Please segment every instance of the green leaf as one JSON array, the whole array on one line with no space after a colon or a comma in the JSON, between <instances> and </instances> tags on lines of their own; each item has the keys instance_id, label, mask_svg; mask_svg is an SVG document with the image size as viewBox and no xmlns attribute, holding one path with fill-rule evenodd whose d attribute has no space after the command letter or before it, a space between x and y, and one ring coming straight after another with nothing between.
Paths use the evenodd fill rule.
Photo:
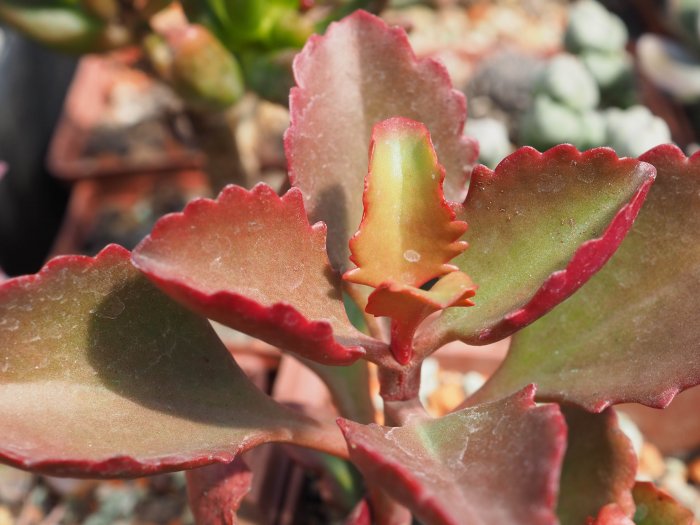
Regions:
<instances>
[{"instance_id":1,"label":"green leaf","mask_svg":"<svg viewBox=\"0 0 700 525\"><path fill-rule=\"evenodd\" d=\"M5 1L0 3L0 19L41 43L58 50L76 53L82 53L99 51L128 43L129 35L125 33L113 31L109 35L105 33L106 26L102 21L89 15L78 8L67 5L50 6L44 5L28 6Z\"/></svg>"},{"instance_id":2,"label":"green leaf","mask_svg":"<svg viewBox=\"0 0 700 525\"><path fill-rule=\"evenodd\" d=\"M434 348L456 339L472 344L486 344L506 337L544 314L575 291L601 267L615 250L630 227L654 178L654 167L632 159L618 159L612 150L601 148L581 153L571 146L561 145L542 154L530 148L523 148L502 161L494 172L480 165L474 171L468 195L458 218L469 222L469 230L464 237L471 247L452 261L479 285L474 307L467 309L447 309L431 328L426 326L423 346ZM521 388L530 380L522 377Z\"/></svg>"}]
</instances>

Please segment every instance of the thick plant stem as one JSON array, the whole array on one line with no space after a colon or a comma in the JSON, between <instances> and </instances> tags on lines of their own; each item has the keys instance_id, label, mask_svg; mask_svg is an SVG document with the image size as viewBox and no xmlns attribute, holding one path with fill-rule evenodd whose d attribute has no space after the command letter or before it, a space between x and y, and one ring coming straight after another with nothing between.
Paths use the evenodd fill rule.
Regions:
<instances>
[{"instance_id":1,"label":"thick plant stem","mask_svg":"<svg viewBox=\"0 0 700 525\"><path fill-rule=\"evenodd\" d=\"M235 135L235 123L231 122L231 112L202 112L190 111L189 116L199 144L206 156L206 171L209 176L213 191L217 193L228 184L235 184L247 188L251 186L251 181L247 180L246 172L241 161L239 150Z\"/></svg>"},{"instance_id":2,"label":"thick plant stem","mask_svg":"<svg viewBox=\"0 0 700 525\"><path fill-rule=\"evenodd\" d=\"M421 363L414 362L400 368L379 367L378 375L380 386L380 394L385 401L405 401L414 399L418 397L420 383Z\"/></svg>"},{"instance_id":3,"label":"thick plant stem","mask_svg":"<svg viewBox=\"0 0 700 525\"><path fill-rule=\"evenodd\" d=\"M430 417L418 398L406 400L396 401L389 400L385 401L384 405L385 425L390 426L403 426L410 422L428 419Z\"/></svg>"},{"instance_id":4,"label":"thick plant stem","mask_svg":"<svg viewBox=\"0 0 700 525\"><path fill-rule=\"evenodd\" d=\"M453 341L457 340L457 338L439 329L439 324L440 314L427 319L420 327L417 331L413 343L413 350L415 358L422 359L428 356L446 344Z\"/></svg>"}]
</instances>

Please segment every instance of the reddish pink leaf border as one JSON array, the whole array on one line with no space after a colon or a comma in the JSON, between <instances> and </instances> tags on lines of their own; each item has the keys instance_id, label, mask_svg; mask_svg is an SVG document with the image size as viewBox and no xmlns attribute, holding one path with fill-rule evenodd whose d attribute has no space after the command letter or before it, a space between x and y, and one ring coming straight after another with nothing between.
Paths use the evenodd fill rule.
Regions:
<instances>
[{"instance_id":1,"label":"reddish pink leaf border","mask_svg":"<svg viewBox=\"0 0 700 525\"><path fill-rule=\"evenodd\" d=\"M226 317L238 317L255 324L281 327L303 341L313 341L315 347L323 349L322 354L328 357L327 361L318 361L324 364L348 365L365 355L365 350L359 341L352 341L347 347L336 340L331 324L324 320L309 320L292 305L280 301L269 306L262 305L256 301L234 292L224 290L212 293L199 290L188 284L182 279L161 276L159 271L150 269L148 261L141 261L139 257L139 248L150 239L157 239L166 232L187 219L188 214L193 213L200 207L216 206L218 201L209 199L197 199L189 204L182 212L167 215L158 221L150 234L134 249L133 264L161 289L171 297L201 314L228 325ZM238 191L240 199L257 200L264 199L271 205L283 206L290 201L297 201L303 211L303 196L299 189L293 188L280 198L265 184L258 184L250 191L234 186L227 187L221 193ZM363 344L384 348L384 343L357 333ZM311 233L325 232L326 226L320 222L309 226Z\"/></svg>"},{"instance_id":2,"label":"reddish pink leaf border","mask_svg":"<svg viewBox=\"0 0 700 525\"><path fill-rule=\"evenodd\" d=\"M479 337L485 344L501 340L537 320L576 291L607 262L617 249L634 222L655 179L655 175L644 181L627 204L621 208L600 237L585 242L578 248L565 268L550 275L537 291L527 304L505 316L503 320L492 327L480 333ZM573 145L563 144L541 153L530 147L523 147L503 162L518 163L521 155L537 155L543 158L563 156L576 157L584 162L586 158L603 154L617 156L611 148L596 148L581 153ZM477 166L474 170L488 168Z\"/></svg>"},{"instance_id":3,"label":"reddish pink leaf border","mask_svg":"<svg viewBox=\"0 0 700 525\"><path fill-rule=\"evenodd\" d=\"M440 78L447 85L452 86L452 81L448 72L444 65L440 62L428 57L419 59L415 54L406 33L402 28L389 26L384 20L363 10L359 10L348 16L363 20L366 25L373 25L390 34L402 46L407 50L416 66L427 67L431 69L434 76ZM295 56L293 66L294 71L301 69L304 61L312 60L317 46L322 45L323 35L313 34L308 40L301 52ZM291 89L289 98L290 116L290 125L289 129L293 128L298 117L299 108L305 87L295 73L296 86ZM291 143L293 139L288 130L285 134L284 140L285 152L289 165L289 175L291 183L295 185L295 174L293 149ZM460 108L459 115L459 129L463 129L467 118L467 103L465 95L460 91L453 88L451 93ZM461 200L466 196L467 190L466 183L469 177L469 170L465 167L461 188L461 192L454 192L450 182L447 189L447 197L453 200ZM478 154L478 141L462 133L461 140L464 151L473 150L473 159L465 159L465 162L476 162ZM331 31L333 25L339 22L335 22L329 27Z\"/></svg>"}]
</instances>

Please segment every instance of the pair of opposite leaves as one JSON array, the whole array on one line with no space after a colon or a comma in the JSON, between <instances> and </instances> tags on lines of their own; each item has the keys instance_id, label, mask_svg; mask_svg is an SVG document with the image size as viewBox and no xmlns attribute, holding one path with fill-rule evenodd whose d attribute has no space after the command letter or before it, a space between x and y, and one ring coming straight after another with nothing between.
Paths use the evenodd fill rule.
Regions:
<instances>
[{"instance_id":1,"label":"pair of opposite leaves","mask_svg":"<svg viewBox=\"0 0 700 525\"><path fill-rule=\"evenodd\" d=\"M210 461L231 459L233 453L265 440L302 441L314 424L286 411L253 391L205 324L163 296L128 264L128 254L112 247L96 259L74 258L52 262L39 276L10 281L3 289L4 380L0 393L7 429L4 456L16 464L41 470L92 475L132 474L199 465ZM427 349L451 337L483 342L502 336L536 318L575 289L609 257L633 219L653 176L650 168L631 160L617 160L610 151L596 150L583 154L564 146L542 155L525 149L506 160L494 174L484 169L476 169L463 211L471 226L473 248L456 259L480 284L480 303L467 318L449 310L433 333L427 333ZM191 205L183 216L168 218L155 229L151 242L179 220L187 226L173 243L160 245L170 261L186 264L173 280L153 270L151 278L182 302L250 329L252 334L329 362L334 353L365 347L368 359L386 352L386 346L356 333L347 322L323 254L323 226L309 226L297 191L280 199L263 187L250 192L234 189L224 193L217 204L207 200ZM341 261L349 235L341 219L358 213L343 185L362 184L366 164L358 177L316 177L319 164L319 137L317 125L329 133L320 143L326 154L363 142L374 107L346 116L365 132L338 138L338 119L349 105L335 104L328 77L310 87L308 73L337 60L339 45L350 37L355 46L393 45L404 58L392 64L439 86L445 96L440 111L431 110L415 117L426 122L462 101L445 86L443 70L432 76L437 65L413 58L403 36L364 15L356 15L337 25L323 39L314 39L297 61L298 88L292 95L293 126L287 143L294 182L307 193L311 215L328 214L331 262ZM448 167L446 193L457 199L462 170L450 170L449 161L463 168L466 157L448 153L467 150L453 115L432 126L439 156L446 153ZM380 88L377 68L354 62L363 81L354 94ZM260 230L280 232L264 240L270 251L262 250ZM316 109L337 106L321 124ZM330 169L348 160L334 155ZM663 151L659 157L673 160L673 152ZM233 241L251 249L235 251ZM228 198L235 201L235 211L225 205ZM494 272L494 265L508 268L509 272ZM347 95L347 87L335 95Z\"/></svg>"}]
</instances>

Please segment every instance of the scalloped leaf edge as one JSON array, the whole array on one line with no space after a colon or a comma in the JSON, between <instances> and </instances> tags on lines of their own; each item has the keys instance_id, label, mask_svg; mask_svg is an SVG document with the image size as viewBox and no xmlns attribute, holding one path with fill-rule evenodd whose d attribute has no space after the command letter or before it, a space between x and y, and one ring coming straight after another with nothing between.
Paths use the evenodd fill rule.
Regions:
<instances>
[{"instance_id":1,"label":"scalloped leaf edge","mask_svg":"<svg viewBox=\"0 0 700 525\"><path fill-rule=\"evenodd\" d=\"M538 319L575 292L607 262L617 249L634 222L656 177L656 171L652 164L642 161L649 175L625 205L620 208L603 232L598 238L588 240L579 246L565 267L551 274L542 284L525 305L505 315L503 319L492 327L479 333L477 341L469 340L473 344L488 344L504 339ZM605 147L596 148L581 152L571 144L561 144L543 152L527 146L519 149L504 159L493 171L482 165L477 166L474 171L485 170L496 174L509 164L517 165L523 156L538 157L540 161L560 156L567 156L578 162L585 161L591 157L604 155L620 162L626 157L618 157L613 149Z\"/></svg>"},{"instance_id":2,"label":"scalloped leaf edge","mask_svg":"<svg viewBox=\"0 0 700 525\"><path fill-rule=\"evenodd\" d=\"M292 185L296 185L296 175L292 141L292 130L297 124L297 117L300 111L299 101L306 86L298 72L302 67L303 61L310 60L327 35L333 32L336 26L348 20L361 20L365 23L374 25L384 31L396 40L399 46L407 50L412 64L417 68L429 68L435 77L441 78L447 86L452 86L452 81L446 67L440 62L430 57L418 58L411 45L405 30L397 26L391 26L382 19L360 8L342 20L330 24L324 35L311 35L301 52L296 55L293 62L293 68L295 84L290 91L289 99L290 119L290 125L284 134L284 144L285 154L288 161L289 178ZM462 177L458 188L452 188L452 181L446 177L444 190L447 200L463 200L467 193L468 183L472 166L477 161L479 147L478 140L461 133L460 141L465 150L471 150L473 155L472 159L466 159ZM463 130L467 117L467 105L466 96L460 91L452 87L451 94L460 107L459 130Z\"/></svg>"},{"instance_id":3,"label":"scalloped leaf edge","mask_svg":"<svg viewBox=\"0 0 700 525\"><path fill-rule=\"evenodd\" d=\"M213 454L209 450L198 453L169 455L141 460L129 455L116 455L98 461L86 460L47 460L35 461L19 452L6 447L0 442L0 462L7 464L20 469L57 475L84 478L116 478L135 477L200 467L215 463L228 463L233 461L240 453L268 441L264 439L251 439L240 446L233 452L220 452ZM116 244L109 244L93 257L82 255L67 255L55 257L46 263L37 273L9 279L0 285L0 297L16 288L40 284L46 276L64 268L79 268L87 270L101 263L114 259L119 262L130 263L131 251Z\"/></svg>"},{"instance_id":4,"label":"scalloped leaf edge","mask_svg":"<svg viewBox=\"0 0 700 525\"><path fill-rule=\"evenodd\" d=\"M302 191L293 187L282 196L278 196L270 187L263 183L259 183L251 190L232 185L225 187L216 199L200 198L193 200L180 212L168 214L157 221L150 234L145 237L133 251L131 263L168 295L203 316L210 317L207 308L226 310L244 319L252 320L285 328L302 340L313 341L316 346L324 349L325 364L345 365L353 363L366 354L365 348L380 350L387 348L385 344L359 332L352 338L336 337L330 323L325 320L309 320L291 304L279 301L267 306L238 293L222 290L210 293L195 289L179 277L162 277L149 268L148 256L141 256L141 248L152 239L158 239L162 232L188 220L189 216L203 207L215 207L222 197L227 198L235 192L243 199L265 199L270 206L296 205L302 213L312 236L322 237L325 245L326 225L322 222L310 224L305 212ZM342 358L330 358L332 351L346 356ZM230 325L227 321L214 318L220 323ZM244 327L231 327L245 332Z\"/></svg>"}]
</instances>

